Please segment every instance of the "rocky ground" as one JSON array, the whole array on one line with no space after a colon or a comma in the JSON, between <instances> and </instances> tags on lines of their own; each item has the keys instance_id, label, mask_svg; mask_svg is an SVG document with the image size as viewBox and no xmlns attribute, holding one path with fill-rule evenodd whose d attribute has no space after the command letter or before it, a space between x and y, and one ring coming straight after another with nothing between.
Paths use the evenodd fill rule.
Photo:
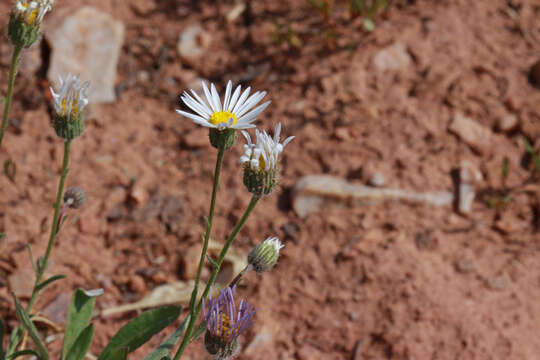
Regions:
<instances>
[{"instance_id":1,"label":"rocky ground","mask_svg":"<svg viewBox=\"0 0 540 360\"><path fill-rule=\"evenodd\" d=\"M242 340L240 359L537 359L540 350L540 186L526 142L540 151L540 64L540 5L536 0L432 1L398 1L376 20L376 31L366 32L361 18L352 18L341 1L326 19L305 1L174 1L58 0L44 23L45 36L41 44L26 52L17 83L10 123L0 156L2 165L8 158L17 165L13 180L0 175L0 231L8 234L0 245L0 314L10 327L16 324L10 292L27 298L33 279L25 244L31 242L35 254L44 253L62 156L62 147L49 123L49 84L65 68L95 80L85 134L74 142L68 184L84 187L89 198L83 210L71 213L55 247L49 272L69 275L45 292L35 308L61 326L74 288L105 288L97 302L96 335L90 352L97 355L116 330L140 311L142 302L182 301L194 274L208 202L216 153L207 143L206 132L175 113L182 90L200 87L200 78L214 82L222 89L228 79L267 91L272 102L258 123L269 130L282 121L284 134L297 136L283 154L281 188L260 203L238 238L221 281L226 282L252 246L274 234L287 244L277 268L261 277L250 273L237 293L257 306L257 322ZM237 162L241 149L238 145L226 157L213 235L218 244L225 238L249 201ZM11 51L4 31L0 43L0 82L6 84ZM173 327L130 356L139 360L172 331ZM53 352L61 348L61 335L45 325ZM188 359L206 359L201 344L190 347ZM0 26L7 24L10 2L1 2ZM152 291L163 285L174 295L166 297Z\"/></svg>"}]
</instances>

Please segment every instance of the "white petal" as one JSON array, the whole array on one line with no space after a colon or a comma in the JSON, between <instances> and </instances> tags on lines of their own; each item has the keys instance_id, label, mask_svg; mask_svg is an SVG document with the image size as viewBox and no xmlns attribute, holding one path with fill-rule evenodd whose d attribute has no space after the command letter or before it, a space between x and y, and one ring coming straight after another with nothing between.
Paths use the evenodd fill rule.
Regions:
<instances>
[{"instance_id":1,"label":"white petal","mask_svg":"<svg viewBox=\"0 0 540 360\"><path fill-rule=\"evenodd\" d=\"M231 112L233 112L235 115L237 110L237 109L241 107L243 104L246 98L248 97L251 90L251 87L247 87L249 88L246 88L240 97L235 105L235 106Z\"/></svg>"},{"instance_id":2,"label":"white petal","mask_svg":"<svg viewBox=\"0 0 540 360\"><path fill-rule=\"evenodd\" d=\"M211 108L211 105L205 101L204 101L192 88L191 91L194 96L197 100L210 114L214 112L213 111Z\"/></svg>"},{"instance_id":3,"label":"white petal","mask_svg":"<svg viewBox=\"0 0 540 360\"><path fill-rule=\"evenodd\" d=\"M241 91L241 85L238 85L235 90L231 98L231 99L227 109L226 107L225 110L230 111L231 111L234 106L235 106Z\"/></svg>"},{"instance_id":4,"label":"white petal","mask_svg":"<svg viewBox=\"0 0 540 360\"><path fill-rule=\"evenodd\" d=\"M193 114L191 113L185 112L181 110L176 110L176 112L184 116L196 121L200 121L206 123L208 123L208 121L204 118L198 115Z\"/></svg>"},{"instance_id":5,"label":"white petal","mask_svg":"<svg viewBox=\"0 0 540 360\"><path fill-rule=\"evenodd\" d=\"M252 144L250 136L248 132L246 131L241 131L242 134L246 140L248 145L251 145Z\"/></svg>"},{"instance_id":6,"label":"white petal","mask_svg":"<svg viewBox=\"0 0 540 360\"><path fill-rule=\"evenodd\" d=\"M191 109L203 117L208 118L210 117L211 113L208 113L208 112L202 105L192 98L191 97L182 97L182 101ZM190 95L184 94L188 96Z\"/></svg>"},{"instance_id":7,"label":"white petal","mask_svg":"<svg viewBox=\"0 0 540 360\"><path fill-rule=\"evenodd\" d=\"M234 125L230 127L233 129L241 130L246 129L256 128L256 125L252 124L250 124L238 123L238 122Z\"/></svg>"},{"instance_id":8,"label":"white petal","mask_svg":"<svg viewBox=\"0 0 540 360\"><path fill-rule=\"evenodd\" d=\"M287 138L287 140L286 138L282 144L283 148L284 147L289 143L295 138L295 136L291 136Z\"/></svg>"},{"instance_id":9,"label":"white petal","mask_svg":"<svg viewBox=\"0 0 540 360\"><path fill-rule=\"evenodd\" d=\"M240 157L239 160L240 163L244 163L250 161L250 158L247 156L244 155Z\"/></svg>"},{"instance_id":10,"label":"white petal","mask_svg":"<svg viewBox=\"0 0 540 360\"><path fill-rule=\"evenodd\" d=\"M233 81L229 80L226 87L226 91L223 106L223 110L226 111L228 110L228 104L229 104L232 87L232 82Z\"/></svg>"},{"instance_id":11,"label":"white petal","mask_svg":"<svg viewBox=\"0 0 540 360\"><path fill-rule=\"evenodd\" d=\"M242 107L238 109L236 113L237 117L240 117L259 102L263 99L266 94L265 90L262 92L258 92L254 94L249 98L246 101Z\"/></svg>"},{"instance_id":12,"label":"white petal","mask_svg":"<svg viewBox=\"0 0 540 360\"><path fill-rule=\"evenodd\" d=\"M212 95L211 95L205 82L203 80L203 90L205 94L207 100L213 112L218 111L212 99Z\"/></svg>"},{"instance_id":13,"label":"white petal","mask_svg":"<svg viewBox=\"0 0 540 360\"><path fill-rule=\"evenodd\" d=\"M279 143L281 128L281 123L278 123L276 126L274 133L274 141L275 143Z\"/></svg>"},{"instance_id":14,"label":"white petal","mask_svg":"<svg viewBox=\"0 0 540 360\"><path fill-rule=\"evenodd\" d=\"M221 100L214 84L212 82L211 86L211 90L212 98L219 112L220 111L222 110L222 107Z\"/></svg>"},{"instance_id":15,"label":"white petal","mask_svg":"<svg viewBox=\"0 0 540 360\"><path fill-rule=\"evenodd\" d=\"M270 100L260 105L245 115L238 119L238 121L242 121L244 123L249 123L255 120L256 116L257 116L270 104Z\"/></svg>"}]
</instances>

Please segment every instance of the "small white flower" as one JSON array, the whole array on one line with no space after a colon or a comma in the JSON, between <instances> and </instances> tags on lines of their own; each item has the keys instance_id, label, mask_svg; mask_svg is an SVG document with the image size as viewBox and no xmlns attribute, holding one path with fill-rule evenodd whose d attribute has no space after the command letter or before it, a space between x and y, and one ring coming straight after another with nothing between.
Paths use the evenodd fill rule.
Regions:
<instances>
[{"instance_id":1,"label":"small white flower","mask_svg":"<svg viewBox=\"0 0 540 360\"><path fill-rule=\"evenodd\" d=\"M15 15L20 19L26 23L30 25L36 23L40 24L42 22L43 18L47 12L51 10L54 0L17 0L12 10Z\"/></svg>"},{"instance_id":2,"label":"small white flower","mask_svg":"<svg viewBox=\"0 0 540 360\"><path fill-rule=\"evenodd\" d=\"M56 113L61 116L65 117L69 120L70 118L75 117L82 112L88 103L87 91L90 84L89 82L82 82L79 77L69 73L65 78L59 77L59 82L56 93L51 86L50 88Z\"/></svg>"},{"instance_id":3,"label":"small white flower","mask_svg":"<svg viewBox=\"0 0 540 360\"><path fill-rule=\"evenodd\" d=\"M240 163L248 163L250 168L256 171L267 171L275 169L278 165L279 155L287 144L294 139L294 135L287 138L281 144L280 141L281 123L279 123L275 129L273 138L264 131L261 132L256 128L256 144L252 143L250 136L246 131L241 131L248 143L243 146L244 153L240 158Z\"/></svg>"},{"instance_id":4,"label":"small white flower","mask_svg":"<svg viewBox=\"0 0 540 360\"><path fill-rule=\"evenodd\" d=\"M269 237L262 243L253 248L248 255L248 263L256 272L261 273L265 272L273 268L276 264L279 258L280 249L284 247L284 246L277 237Z\"/></svg>"},{"instance_id":5,"label":"small white flower","mask_svg":"<svg viewBox=\"0 0 540 360\"><path fill-rule=\"evenodd\" d=\"M256 117L270 104L270 100L252 109L256 105L266 96L266 91L258 91L254 93L248 98L252 87L249 87L241 93L241 87L239 84L232 93L232 81L227 83L223 104L214 84L210 84L210 91L204 81L202 83L206 99L206 102L191 88L192 97L188 92L184 92L180 99L197 114L177 110L178 113L193 120L197 124L211 128L216 128L221 131L229 128L236 129L244 129L256 127L252 124L256 119Z\"/></svg>"},{"instance_id":6,"label":"small white flower","mask_svg":"<svg viewBox=\"0 0 540 360\"><path fill-rule=\"evenodd\" d=\"M284 246L281 242L278 237L268 237L262 244L267 246L270 245L274 248L275 252L279 254L280 249L284 247Z\"/></svg>"}]
</instances>

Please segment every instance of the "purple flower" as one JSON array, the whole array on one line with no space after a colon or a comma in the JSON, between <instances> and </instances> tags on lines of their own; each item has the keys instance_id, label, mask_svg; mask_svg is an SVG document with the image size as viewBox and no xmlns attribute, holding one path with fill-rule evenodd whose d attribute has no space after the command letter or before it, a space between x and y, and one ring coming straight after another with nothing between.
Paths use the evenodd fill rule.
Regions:
<instances>
[{"instance_id":1,"label":"purple flower","mask_svg":"<svg viewBox=\"0 0 540 360\"><path fill-rule=\"evenodd\" d=\"M206 331L205 341L207 350L212 354L218 354L228 356L232 355L237 345L236 341L239 336L255 323L253 319L256 311L247 301L241 300L238 307L236 307L234 296L235 287L227 287L221 290L217 299L212 299L211 292L206 305L203 301L203 316L206 323Z\"/></svg>"}]
</instances>

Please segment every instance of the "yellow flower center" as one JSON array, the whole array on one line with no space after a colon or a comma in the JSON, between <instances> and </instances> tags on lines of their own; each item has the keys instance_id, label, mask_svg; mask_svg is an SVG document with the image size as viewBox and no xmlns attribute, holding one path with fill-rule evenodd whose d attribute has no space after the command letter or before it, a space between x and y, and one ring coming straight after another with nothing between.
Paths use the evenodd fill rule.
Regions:
<instances>
[{"instance_id":1,"label":"yellow flower center","mask_svg":"<svg viewBox=\"0 0 540 360\"><path fill-rule=\"evenodd\" d=\"M70 111L70 115L74 117L78 114L79 111L78 102L77 100L74 100ZM62 99L62 110L65 116L66 114L67 116L66 102L65 98L63 101Z\"/></svg>"},{"instance_id":2,"label":"yellow flower center","mask_svg":"<svg viewBox=\"0 0 540 360\"><path fill-rule=\"evenodd\" d=\"M35 21L39 13L38 8L37 8L33 10L26 21L29 25L32 25ZM23 4L22 6L27 9L29 5L27 4Z\"/></svg>"},{"instance_id":3,"label":"yellow flower center","mask_svg":"<svg viewBox=\"0 0 540 360\"><path fill-rule=\"evenodd\" d=\"M261 153L259 160L259 171L261 171L261 172L265 170L266 163L264 158Z\"/></svg>"},{"instance_id":4,"label":"yellow flower center","mask_svg":"<svg viewBox=\"0 0 540 360\"><path fill-rule=\"evenodd\" d=\"M231 336L231 332L230 328L231 324L230 318L226 314L222 313L220 314L221 318L221 327L218 331L217 335L226 341L229 340L230 336Z\"/></svg>"},{"instance_id":5,"label":"yellow flower center","mask_svg":"<svg viewBox=\"0 0 540 360\"><path fill-rule=\"evenodd\" d=\"M231 118L233 119L232 123L233 125L237 123L237 117L232 112L226 111L215 111L210 117L210 118L209 122L213 124L213 125L217 125L221 123L225 123L227 124Z\"/></svg>"}]
</instances>

